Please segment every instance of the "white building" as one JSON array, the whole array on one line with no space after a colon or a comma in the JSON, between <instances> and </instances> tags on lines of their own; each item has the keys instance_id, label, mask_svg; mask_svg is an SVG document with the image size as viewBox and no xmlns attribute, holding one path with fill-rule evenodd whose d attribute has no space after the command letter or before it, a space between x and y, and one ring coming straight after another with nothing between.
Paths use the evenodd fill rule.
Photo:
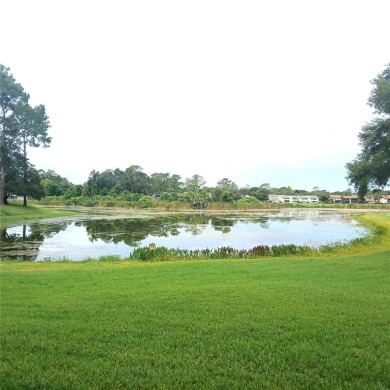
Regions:
<instances>
[{"instance_id":1,"label":"white building","mask_svg":"<svg viewBox=\"0 0 390 390\"><path fill-rule=\"evenodd\" d=\"M284 195L272 194L268 196L269 201L276 203L319 203L319 197L314 195Z\"/></svg>"},{"instance_id":2,"label":"white building","mask_svg":"<svg viewBox=\"0 0 390 390\"><path fill-rule=\"evenodd\" d=\"M379 202L382 204L390 204L390 195L383 195L385 196L381 196Z\"/></svg>"}]
</instances>

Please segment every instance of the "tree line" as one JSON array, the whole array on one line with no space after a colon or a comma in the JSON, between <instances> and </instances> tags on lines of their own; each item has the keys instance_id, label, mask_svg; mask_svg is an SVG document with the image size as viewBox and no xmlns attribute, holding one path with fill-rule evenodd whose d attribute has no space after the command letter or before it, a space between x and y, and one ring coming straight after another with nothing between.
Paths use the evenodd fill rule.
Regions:
<instances>
[{"instance_id":1,"label":"tree line","mask_svg":"<svg viewBox=\"0 0 390 390\"><path fill-rule=\"evenodd\" d=\"M231 202L243 199L247 201L266 201L270 193L293 195L313 194L318 196L325 203L331 193L314 187L313 191L294 190L290 187L273 188L267 183L254 187L239 188L234 182L227 178L222 178L215 187L207 187L204 178L197 174L183 180L178 174L162 173L145 174L140 166L132 165L125 169L108 169L102 172L92 171L84 185L75 185L51 170L47 171L37 170L28 158L28 149L32 147L48 147L52 141L47 132L51 125L43 105L32 107L29 102L30 96L15 79L8 68L0 63L0 205L6 204L11 194L23 195L24 205L27 205L27 196L37 199L44 197L61 197L68 198L106 196L130 201L139 200L142 195L146 204L156 198L166 201L183 201L191 203L193 207L199 208L206 207L209 202ZM374 108L378 117L362 127L359 138L362 151L354 160L346 165L349 183L355 187L362 201L368 192L377 197L389 183L390 177L390 63L372 82L373 89L367 103ZM346 190L343 194L350 195L352 190Z\"/></svg>"},{"instance_id":2,"label":"tree line","mask_svg":"<svg viewBox=\"0 0 390 390\"><path fill-rule=\"evenodd\" d=\"M94 198L101 197L131 201L138 201L142 195L165 201L180 201L190 203L193 207L200 208L204 207L211 202L233 202L241 200L248 202L268 201L268 196L272 193L288 195L316 195L325 203L329 198L330 192L316 187L311 191L294 189L289 186L279 187L271 187L269 183L264 183L257 186L250 186L240 187L233 181L227 178L222 178L214 187L207 186L206 180L201 175L197 174L183 180L180 175L160 172L147 175L139 165L132 165L124 170L118 169L110 169L100 172L93 170L84 184L80 185L75 185L51 170L47 171L40 171L41 183L46 197L61 197L65 200L78 197ZM350 189L343 192L346 196L353 193Z\"/></svg>"}]
</instances>

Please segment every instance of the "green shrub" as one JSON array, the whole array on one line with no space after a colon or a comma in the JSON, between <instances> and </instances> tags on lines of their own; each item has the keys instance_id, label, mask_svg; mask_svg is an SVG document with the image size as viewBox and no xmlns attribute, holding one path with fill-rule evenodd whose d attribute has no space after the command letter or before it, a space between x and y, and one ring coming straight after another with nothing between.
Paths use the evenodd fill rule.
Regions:
<instances>
[{"instance_id":1,"label":"green shrub","mask_svg":"<svg viewBox=\"0 0 390 390\"><path fill-rule=\"evenodd\" d=\"M154 201L154 200L151 196L147 195L142 195L138 201L141 208L149 208L153 205Z\"/></svg>"},{"instance_id":2,"label":"green shrub","mask_svg":"<svg viewBox=\"0 0 390 390\"><path fill-rule=\"evenodd\" d=\"M257 257L270 256L272 255L272 251L270 247L266 245L258 245L249 250L249 257Z\"/></svg>"},{"instance_id":3,"label":"green shrub","mask_svg":"<svg viewBox=\"0 0 390 390\"><path fill-rule=\"evenodd\" d=\"M246 196L242 198L236 202L240 204L245 203L252 203L257 204L261 203L258 199L252 196Z\"/></svg>"}]
</instances>

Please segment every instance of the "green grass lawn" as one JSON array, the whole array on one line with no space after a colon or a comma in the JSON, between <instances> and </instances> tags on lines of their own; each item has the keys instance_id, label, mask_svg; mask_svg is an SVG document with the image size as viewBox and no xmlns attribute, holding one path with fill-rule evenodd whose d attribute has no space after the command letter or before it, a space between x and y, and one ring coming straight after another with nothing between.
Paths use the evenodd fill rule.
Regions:
<instances>
[{"instance_id":1,"label":"green grass lawn","mask_svg":"<svg viewBox=\"0 0 390 390\"><path fill-rule=\"evenodd\" d=\"M1 359L0 384L2 389L63 389L67 388L94 389L142 388L273 389L390 389L390 315L389 250L363 256L313 259L218 260L156 263L112 262L61 263L23 263L1 262Z\"/></svg>"}]
</instances>

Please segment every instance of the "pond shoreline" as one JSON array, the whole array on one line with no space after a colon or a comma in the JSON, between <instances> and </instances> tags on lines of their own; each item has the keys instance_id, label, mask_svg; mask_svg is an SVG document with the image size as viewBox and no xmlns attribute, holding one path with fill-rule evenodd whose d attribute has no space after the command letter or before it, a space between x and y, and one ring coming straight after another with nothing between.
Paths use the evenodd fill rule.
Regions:
<instances>
[{"instance_id":1,"label":"pond shoreline","mask_svg":"<svg viewBox=\"0 0 390 390\"><path fill-rule=\"evenodd\" d=\"M270 210L253 210L222 212L215 210L172 212L157 210L111 209L88 209L78 208L79 212L66 216L51 218L47 215L43 218L15 223L2 228L4 240L1 244L3 253L15 258L20 256L38 260L45 258L56 260L68 258L78 261L88 257L97 258L106 255L115 255L125 259L137 248L146 247L152 243L161 248L191 250L204 250L228 247L244 251L258 246L291 245L309 248L330 245L338 245L369 235L369 230L360 224L357 211L349 212L345 210L289 208Z\"/></svg>"}]
</instances>

